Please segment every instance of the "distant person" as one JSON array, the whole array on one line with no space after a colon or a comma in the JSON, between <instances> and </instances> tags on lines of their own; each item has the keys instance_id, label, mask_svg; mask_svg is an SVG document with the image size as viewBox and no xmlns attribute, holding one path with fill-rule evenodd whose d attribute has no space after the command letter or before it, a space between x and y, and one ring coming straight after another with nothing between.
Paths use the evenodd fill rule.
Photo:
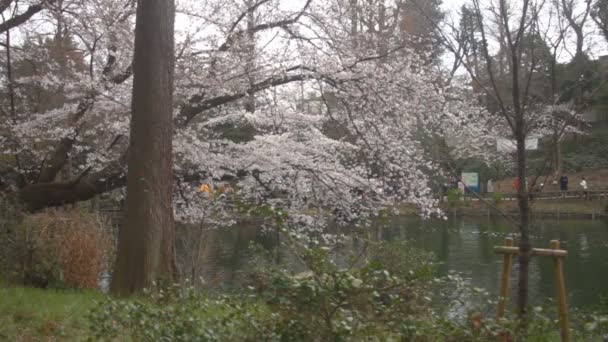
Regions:
<instances>
[{"instance_id":1,"label":"distant person","mask_svg":"<svg viewBox=\"0 0 608 342\"><path fill-rule=\"evenodd\" d=\"M568 178L567 176L563 174L560 178L559 180L560 186L560 191L562 192L562 196L565 197L565 192L569 191L568 190Z\"/></svg>"},{"instance_id":2,"label":"distant person","mask_svg":"<svg viewBox=\"0 0 608 342\"><path fill-rule=\"evenodd\" d=\"M494 191L494 187L492 179L489 179L487 182L487 193L493 193Z\"/></svg>"},{"instance_id":3,"label":"distant person","mask_svg":"<svg viewBox=\"0 0 608 342\"><path fill-rule=\"evenodd\" d=\"M199 192L206 193L211 193L213 191L211 186L205 183L204 183L200 186L199 191Z\"/></svg>"},{"instance_id":4,"label":"distant person","mask_svg":"<svg viewBox=\"0 0 608 342\"><path fill-rule=\"evenodd\" d=\"M580 185L583 190L584 198L586 201L589 197L588 190L588 185L585 177L583 175Z\"/></svg>"},{"instance_id":5,"label":"distant person","mask_svg":"<svg viewBox=\"0 0 608 342\"><path fill-rule=\"evenodd\" d=\"M520 190L519 189L519 178L515 178L513 182L513 186L516 191Z\"/></svg>"},{"instance_id":6,"label":"distant person","mask_svg":"<svg viewBox=\"0 0 608 342\"><path fill-rule=\"evenodd\" d=\"M446 182L444 182L441 187L441 202L446 202L447 200L447 194L450 189L450 185Z\"/></svg>"}]
</instances>

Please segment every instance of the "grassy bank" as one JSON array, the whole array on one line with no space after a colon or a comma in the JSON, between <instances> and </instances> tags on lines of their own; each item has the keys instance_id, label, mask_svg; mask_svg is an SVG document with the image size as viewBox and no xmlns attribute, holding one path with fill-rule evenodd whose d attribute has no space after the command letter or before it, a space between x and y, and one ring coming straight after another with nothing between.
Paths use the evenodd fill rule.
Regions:
<instances>
[{"instance_id":1,"label":"grassy bank","mask_svg":"<svg viewBox=\"0 0 608 342\"><path fill-rule=\"evenodd\" d=\"M587 201L575 199L557 199L553 200L535 201L531 202L531 212L533 216L550 217L572 217L591 218L608 217L608 199L596 199ZM484 216L489 214L496 214L496 211L483 201L467 199L450 203L441 203L440 207L445 213L452 214L474 216ZM517 205L517 201L502 201L495 203L488 200L489 203L503 212L513 215L517 215L519 210ZM416 207L408 204L403 204L394 206L399 210L400 215L418 215L418 211Z\"/></svg>"},{"instance_id":2,"label":"grassy bank","mask_svg":"<svg viewBox=\"0 0 608 342\"><path fill-rule=\"evenodd\" d=\"M596 199L587 201L576 199L558 199L552 200L535 201L531 202L531 212L533 216L537 216L566 217L570 216L575 217L606 217L607 213L608 200L604 199ZM453 203L442 203L441 208L448 212L465 215L486 215L493 212L486 203L476 200L464 200ZM502 211L511 214L517 214L518 210L517 201L501 201L498 203L491 203Z\"/></svg>"},{"instance_id":3,"label":"grassy bank","mask_svg":"<svg viewBox=\"0 0 608 342\"><path fill-rule=\"evenodd\" d=\"M508 318L499 322L494 320L494 314L484 308L474 309L466 320L450 318L446 307L429 312L430 301L434 299L441 304L446 296L468 289L464 283L438 283L438 279L420 283L413 278L424 278L418 270L405 271L401 274L375 268L376 261L357 271L337 270L313 271L310 276L294 276L273 271L262 277L255 290L248 295L209 296L203 292L190 288L175 287L123 300L102 297L99 293L34 289L19 287L0 287L0 341L252 341L413 341L428 342L451 341L496 341L507 333L515 341L556 341L559 335L554 311L536 308L532 311L526 340L517 331L518 324L510 312ZM584 314L572 309L571 326L574 341L602 341L608 331L608 319L604 309L599 313ZM476 289L469 289L478 295L484 295ZM406 258L408 264L417 261ZM488 302L491 308L496 304Z\"/></svg>"},{"instance_id":4,"label":"grassy bank","mask_svg":"<svg viewBox=\"0 0 608 342\"><path fill-rule=\"evenodd\" d=\"M20 287L12 287L0 285L0 340L7 341L82 341L86 339L88 330L87 313L103 298L101 294L94 292L50 290Z\"/></svg>"}]
</instances>

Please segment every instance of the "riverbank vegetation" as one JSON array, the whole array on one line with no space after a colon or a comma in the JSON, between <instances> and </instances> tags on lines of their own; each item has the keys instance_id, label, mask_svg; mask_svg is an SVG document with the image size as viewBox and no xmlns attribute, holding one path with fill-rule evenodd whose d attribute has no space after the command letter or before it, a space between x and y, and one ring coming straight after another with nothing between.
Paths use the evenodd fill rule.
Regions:
<instances>
[{"instance_id":1,"label":"riverbank vegetation","mask_svg":"<svg viewBox=\"0 0 608 342\"><path fill-rule=\"evenodd\" d=\"M571 159L564 161L563 140L585 134L587 109L605 104L605 59L593 58L594 46L608 42L605 1L495 0L488 7L479 0L468 0L453 19L439 1L279 0L206 1L184 0L1 0L0 5L0 201L10 203L16 223L1 226L2 270L9 282L46 288L94 289L101 272L110 273L109 297L87 317L93 338L145 340L482 340L502 337L554 339L554 323L529 306L532 197L526 184L533 168L541 175L601 163L603 158L570 152ZM436 279L432 258L409 245L391 246L368 240L364 231L389 217L391 204L406 205L422 218L446 217L439 202L439 189L460 182L465 159L510 170L518 179L517 214L511 216L518 248L518 320L493 321L484 310L474 311L468 302L454 312L452 293L461 289L456 278ZM259 226L287 242L293 268L278 260L250 270L246 289L221 295L197 287L189 288L177 262L189 260L188 272L194 280L202 258L201 230L233 227L243 215L260 221ZM103 199L118 205L124 214L117 234L107 233L92 214L77 209L83 203ZM66 319L66 328L75 324L61 311L46 317L43 311L25 331L64 334L49 321ZM603 324L600 319L575 328L581 338L601 336ZM355 250L354 256L339 253L346 236L354 240L360 232ZM528 150L540 140L550 146L535 162ZM473 202L455 201L453 192L448 197L448 210L467 208ZM509 214L514 208L497 194L490 200ZM177 221L194 228L177 237ZM25 315L10 314L13 324Z\"/></svg>"},{"instance_id":2,"label":"riverbank vegetation","mask_svg":"<svg viewBox=\"0 0 608 342\"><path fill-rule=\"evenodd\" d=\"M606 217L608 214L608 198L603 197L589 200L575 199L563 199L541 200L532 202L530 211L532 217L551 217L560 218L574 217L595 218ZM447 202L441 205L445 212L450 214L475 216L486 215L498 215L501 213L512 215L518 215L518 209L516 201L505 200L498 194L494 194L493 196L482 201L472 196L464 199L460 196L447 197ZM412 213L411 209L404 208L403 213Z\"/></svg>"},{"instance_id":3,"label":"riverbank vegetation","mask_svg":"<svg viewBox=\"0 0 608 342\"><path fill-rule=\"evenodd\" d=\"M15 217L13 221L4 221L0 230L0 269L4 278L11 282L41 288L97 289L101 273L111 264L114 246L111 233L101 216L82 209L73 208L65 210L49 210L39 213Z\"/></svg>"},{"instance_id":4,"label":"riverbank vegetation","mask_svg":"<svg viewBox=\"0 0 608 342\"><path fill-rule=\"evenodd\" d=\"M559 338L557 314L550 304L532 309L526 331L522 331L514 313L499 321L495 319L495 301L481 289L471 288L456 275L438 279L434 275L433 255L419 250L404 242L369 242L362 239L357 241L360 247L355 253L321 248L294 248L290 260L280 265L275 264L274 253L255 246L255 267L246 275L247 280L242 287L231 292L217 293L199 282L176 285L158 285L128 299L105 297L98 293L85 291L28 288L0 285L0 336L11 341L52 340L157 341L161 340L184 341L376 341L398 340L417 341L495 341L501 337L517 340L553 341ZM608 334L608 310L599 306L594 312L571 311L574 341L599 341ZM479 298L474 302L462 302L463 294ZM301 266L298 272L288 271L289 263Z\"/></svg>"},{"instance_id":5,"label":"riverbank vegetation","mask_svg":"<svg viewBox=\"0 0 608 342\"><path fill-rule=\"evenodd\" d=\"M178 285L158 284L133 297L122 299L103 295L78 284L61 282L61 278L49 278L53 281L28 283L46 288L21 287L25 277L11 277L12 282L0 282L0 337L13 341L48 340L84 340L143 341L176 340L184 341L323 340L367 341L372 340L459 341L494 341L502 335L518 340L523 336L540 341L554 341L559 335L554 303L532 309L527 331L521 331L514 312L499 322L495 320L496 299L482 289L474 288L457 276L437 277L435 257L404 241L380 242L369 238L370 229L361 229L359 233L343 237L328 247L309 235L295 236L279 224L283 240L281 261L275 251L252 245L253 260L245 273L240 276L243 280L239 287L219 292L198 279ZM577 340L600 340L608 331L608 310L602 306L583 312L572 310L572 331ZM25 223L32 226L28 231L35 232L61 223L95 236L95 229L78 228L77 223L99 224L81 211L69 211L25 218L9 230L17 229ZM270 208L260 208L254 211L261 217L280 219L275 223L280 224L282 216ZM61 263L52 264L56 272L40 273L52 276L63 273ZM73 250L73 239L63 245L65 250ZM42 259L34 258L39 267L50 264Z\"/></svg>"}]
</instances>

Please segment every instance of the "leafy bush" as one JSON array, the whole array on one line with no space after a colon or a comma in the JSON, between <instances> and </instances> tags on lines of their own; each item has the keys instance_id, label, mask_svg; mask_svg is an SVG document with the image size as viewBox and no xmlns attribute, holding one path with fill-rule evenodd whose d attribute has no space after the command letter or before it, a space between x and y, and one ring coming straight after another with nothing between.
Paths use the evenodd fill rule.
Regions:
<instances>
[{"instance_id":1,"label":"leafy bush","mask_svg":"<svg viewBox=\"0 0 608 342\"><path fill-rule=\"evenodd\" d=\"M579 172L583 170L604 168L608 167L608 131L604 128L597 127L579 140L568 140L563 143L563 154L564 170L567 172Z\"/></svg>"},{"instance_id":2,"label":"leafy bush","mask_svg":"<svg viewBox=\"0 0 608 342\"><path fill-rule=\"evenodd\" d=\"M430 255L416 250L404 243L371 243L366 247L368 254L361 260L354 260L348 267L339 267L334 264L327 249L315 248L302 251L301 256L308 269L306 272L294 275L279 268L265 268L258 271L252 285L258 297L274 312L280 313L276 333L286 340L330 340L391 338L402 335L402 322L411 316L424 317L429 313L422 289L432 279L433 269Z\"/></svg>"},{"instance_id":3,"label":"leafy bush","mask_svg":"<svg viewBox=\"0 0 608 342\"><path fill-rule=\"evenodd\" d=\"M12 280L31 286L49 287L96 288L99 277L105 266L110 255L112 244L108 234L99 218L95 215L76 210L53 210L27 216L19 223L12 227L7 236L10 242L6 260L8 271Z\"/></svg>"},{"instance_id":4,"label":"leafy bush","mask_svg":"<svg viewBox=\"0 0 608 342\"><path fill-rule=\"evenodd\" d=\"M192 286L173 285L165 288L155 288L144 292L141 296L127 300L118 300L108 297L90 313L89 317L91 337L95 340L110 341L120 340L149 341L235 341L278 340L273 335L275 315L267 311L265 307L246 297L235 296L231 297L225 296L213 297Z\"/></svg>"},{"instance_id":5,"label":"leafy bush","mask_svg":"<svg viewBox=\"0 0 608 342\"><path fill-rule=\"evenodd\" d=\"M336 251L320 247L302 248L295 247L295 251L306 271L297 274L284 270L273 262L272 253L256 252L257 268L252 272L249 290L230 295L214 296L192 286L174 286L147 291L141 296L127 300L105 299L89 316L91 336L96 340L177 341L468 341L554 341L560 339L555 310L533 309L529 315L530 321L524 332L514 314L499 321L495 319L496 301L488 300L488 293L480 289L472 288L461 278L452 276L440 280L432 277L434 266L430 255L419 251L402 242L366 243L340 267L336 265ZM600 340L608 331L608 317L600 313L584 314L573 311L571 323L574 340ZM462 302L461 298L482 298L476 307Z\"/></svg>"},{"instance_id":6,"label":"leafy bush","mask_svg":"<svg viewBox=\"0 0 608 342\"><path fill-rule=\"evenodd\" d=\"M497 206L504 200L503 194L499 192L494 192L490 194L491 198L493 204Z\"/></svg>"},{"instance_id":7,"label":"leafy bush","mask_svg":"<svg viewBox=\"0 0 608 342\"><path fill-rule=\"evenodd\" d=\"M384 243L377 245L370 244L365 247L365 258L354 257L349 267L336 267L327 249L313 248L298 252L309 271L295 275L278 267L268 267L265 256L258 255L260 267L252 273L249 292L228 296L214 297L193 287L173 287L148 291L141 297L124 301L107 299L90 316L92 336L98 339L111 339L121 336L143 341L173 340L192 341L239 340L290 341L361 340L382 340L404 336L404 322L411 321L411 317L430 317L427 299L421 295L432 278L432 266L430 254L419 252L402 243Z\"/></svg>"},{"instance_id":8,"label":"leafy bush","mask_svg":"<svg viewBox=\"0 0 608 342\"><path fill-rule=\"evenodd\" d=\"M450 189L447 193L447 197L448 207L453 208L459 204L462 197L462 193L457 189Z\"/></svg>"},{"instance_id":9,"label":"leafy bush","mask_svg":"<svg viewBox=\"0 0 608 342\"><path fill-rule=\"evenodd\" d=\"M6 281L8 273L13 264L10 251L12 250L13 246L12 239L11 239L14 229L23 219L22 214L13 198L8 196L4 196L0 192L0 279Z\"/></svg>"}]
</instances>

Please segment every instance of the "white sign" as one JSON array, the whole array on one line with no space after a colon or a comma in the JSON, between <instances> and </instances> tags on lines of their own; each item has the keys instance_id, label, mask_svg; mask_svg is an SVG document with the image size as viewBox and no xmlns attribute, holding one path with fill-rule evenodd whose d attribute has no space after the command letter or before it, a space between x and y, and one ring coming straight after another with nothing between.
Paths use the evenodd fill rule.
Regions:
<instances>
[{"instance_id":1,"label":"white sign","mask_svg":"<svg viewBox=\"0 0 608 342\"><path fill-rule=\"evenodd\" d=\"M496 140L497 148L497 152L515 152L517 149L517 145L515 140L507 139L503 138L499 138ZM525 150L538 150L538 138L528 138L525 142Z\"/></svg>"},{"instance_id":2,"label":"white sign","mask_svg":"<svg viewBox=\"0 0 608 342\"><path fill-rule=\"evenodd\" d=\"M479 192L479 177L478 173L462 173L461 177L462 181L466 187L469 191L478 192Z\"/></svg>"}]
</instances>

